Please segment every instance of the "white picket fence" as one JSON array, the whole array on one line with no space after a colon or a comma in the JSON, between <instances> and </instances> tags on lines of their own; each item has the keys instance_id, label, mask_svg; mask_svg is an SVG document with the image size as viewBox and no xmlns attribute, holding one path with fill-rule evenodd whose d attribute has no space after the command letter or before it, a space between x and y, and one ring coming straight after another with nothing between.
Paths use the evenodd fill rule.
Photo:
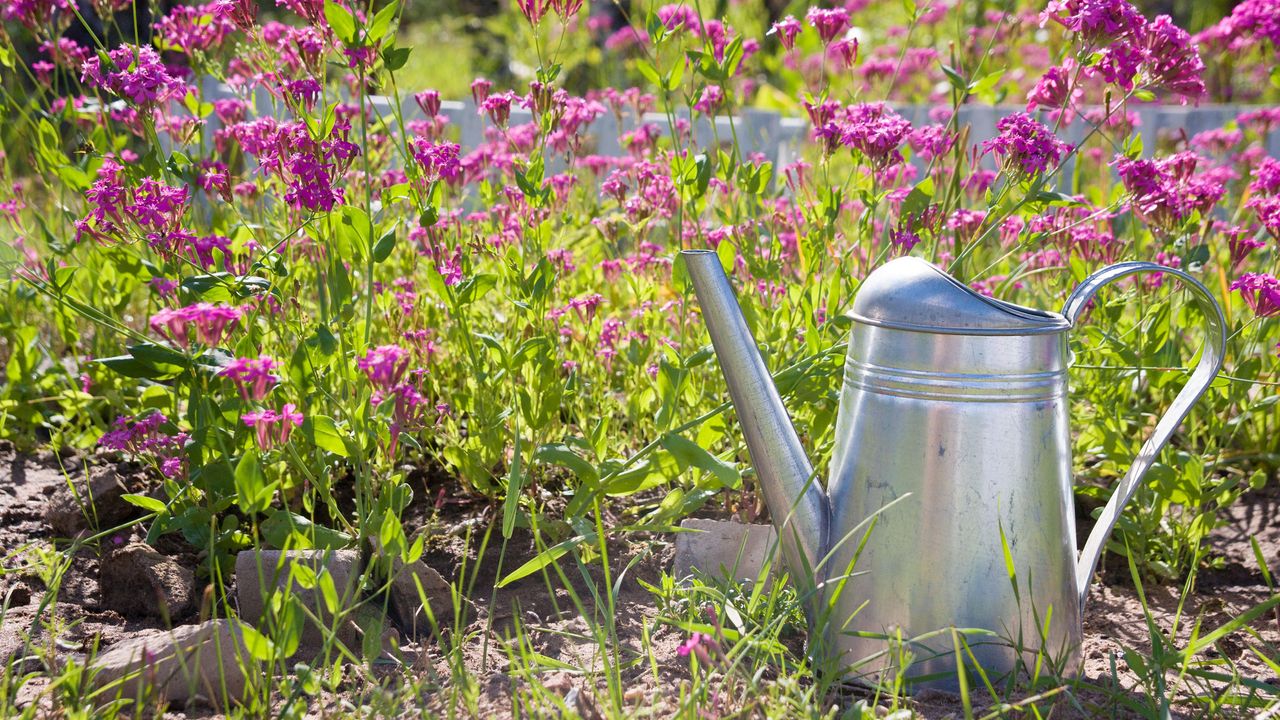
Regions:
<instances>
[{"instance_id":1,"label":"white picket fence","mask_svg":"<svg viewBox=\"0 0 1280 720\"><path fill-rule=\"evenodd\" d=\"M728 143L735 132L742 152L748 154L759 153L779 167L797 158L808 139L810 125L807 118L788 116L772 111L747 108L737 115L716 117L713 122L700 114L691 118L686 110L676 115L690 122L694 141L698 147L709 147L717 139L723 144ZM1140 121L1136 132L1141 136L1145 155L1152 154L1162 133L1184 133L1189 138L1201 132L1222 127L1253 106L1208 104L1200 106L1144 106L1136 111ZM660 113L647 113L641 122L632 117L620 124L614 114L606 112L585 131L591 138L594 154L613 157L626 155L619 138L644 123L652 123L664 134L669 131L667 115ZM440 114L448 119L451 133L465 152L483 143L488 119L478 111L473 100L443 101ZM996 136L998 119L1023 108L1016 106L963 105L958 112L957 124L969 127L969 143L975 145ZM917 127L928 124L930 107L923 105L894 105L895 110ZM373 96L369 99L376 113L394 125L393 97ZM1077 120L1059 132L1065 141L1077 143L1085 137L1089 127L1083 120ZM226 84L209 82L204 87L206 101L239 96ZM275 106L266 90L256 89L254 98L255 112L260 116L272 115ZM426 119L411 95L401 101L401 116L407 121ZM1265 142L1268 155L1280 158L1280 129L1272 131ZM513 106L508 124L515 125L533 121L530 111ZM210 133L218 127L217 118L210 118L204 132ZM1070 177L1070 168L1065 168L1064 181Z\"/></svg>"}]
</instances>

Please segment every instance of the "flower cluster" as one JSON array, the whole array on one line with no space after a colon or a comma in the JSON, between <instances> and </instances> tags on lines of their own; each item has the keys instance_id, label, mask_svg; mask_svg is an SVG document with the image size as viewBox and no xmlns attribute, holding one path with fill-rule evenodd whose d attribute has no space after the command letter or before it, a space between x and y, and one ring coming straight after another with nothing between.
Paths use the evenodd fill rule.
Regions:
<instances>
[{"instance_id":1,"label":"flower cluster","mask_svg":"<svg viewBox=\"0 0 1280 720\"><path fill-rule=\"evenodd\" d=\"M258 446L264 450L269 450L277 446L287 443L293 429L301 426L304 418L293 403L285 403L279 411L269 409L254 410L243 414L240 419L247 426L253 428Z\"/></svg>"},{"instance_id":2,"label":"flower cluster","mask_svg":"<svg viewBox=\"0 0 1280 720\"><path fill-rule=\"evenodd\" d=\"M240 123L227 129L246 152L256 157L264 173L281 178L288 186L283 199L291 206L309 211L328 211L343 203L345 195L340 180L361 148L348 140L351 127L349 120L338 119L328 137L320 141L315 140L304 122L281 123L272 118L262 118L254 121Z\"/></svg>"},{"instance_id":3,"label":"flower cluster","mask_svg":"<svg viewBox=\"0 0 1280 720\"><path fill-rule=\"evenodd\" d=\"M1189 151L1154 160L1134 159L1121 156L1116 159L1117 172L1129 195L1131 208L1155 229L1167 233L1174 232L1194 211L1206 216L1226 192L1223 178L1216 172L1195 172L1203 159Z\"/></svg>"},{"instance_id":4,"label":"flower cluster","mask_svg":"<svg viewBox=\"0 0 1280 720\"><path fill-rule=\"evenodd\" d=\"M142 417L118 417L110 430L102 435L98 442L101 447L146 459L155 463L166 478L180 477L184 469L184 448L188 437L186 433L168 434L161 431L161 426L168 424L168 417L157 411Z\"/></svg>"},{"instance_id":5,"label":"flower cluster","mask_svg":"<svg viewBox=\"0 0 1280 720\"><path fill-rule=\"evenodd\" d=\"M153 330L184 347L190 347L194 339L209 347L214 347L221 343L229 331L235 328L242 315L242 311L238 308L230 306L205 303L196 304L174 309L168 308L156 312L150 319L150 325Z\"/></svg>"},{"instance_id":6,"label":"flower cluster","mask_svg":"<svg viewBox=\"0 0 1280 720\"><path fill-rule=\"evenodd\" d=\"M268 357L254 358L236 358L221 370L219 374L232 380L245 400L261 400L280 379L272 372L279 367L279 363Z\"/></svg>"},{"instance_id":7,"label":"flower cluster","mask_svg":"<svg viewBox=\"0 0 1280 720\"><path fill-rule=\"evenodd\" d=\"M109 66L104 68L102 59L96 55L88 58L82 66L82 82L112 93L138 106L153 107L157 104L182 97L186 92L186 85L179 79L173 76L162 62L157 51L149 46L122 45L106 55Z\"/></svg>"},{"instance_id":8,"label":"flower cluster","mask_svg":"<svg viewBox=\"0 0 1280 720\"><path fill-rule=\"evenodd\" d=\"M899 148L912 130L911 123L882 103L864 103L847 108L844 121L841 125L840 143L857 150L878 170L903 161Z\"/></svg>"},{"instance_id":9,"label":"flower cluster","mask_svg":"<svg viewBox=\"0 0 1280 720\"><path fill-rule=\"evenodd\" d=\"M457 144L447 142L433 143L423 138L415 138L413 146L413 156L422 170L424 180L429 183L439 180L454 181L460 178L462 173L462 166L459 158L460 148Z\"/></svg>"},{"instance_id":10,"label":"flower cluster","mask_svg":"<svg viewBox=\"0 0 1280 720\"><path fill-rule=\"evenodd\" d=\"M1239 292L1249 307L1260 317L1272 317L1280 315L1280 280L1272 275L1264 273L1244 273L1231 284L1231 289Z\"/></svg>"},{"instance_id":11,"label":"flower cluster","mask_svg":"<svg viewBox=\"0 0 1280 720\"><path fill-rule=\"evenodd\" d=\"M1250 197L1246 202L1246 207L1252 209L1263 226L1276 240L1280 242L1280 160L1268 157L1263 159L1255 170L1254 178L1249 187Z\"/></svg>"},{"instance_id":12,"label":"flower cluster","mask_svg":"<svg viewBox=\"0 0 1280 720\"><path fill-rule=\"evenodd\" d=\"M77 221L77 238L91 238L103 241L123 240L129 228L145 235L152 246L172 244L167 236L178 231L189 200L188 187L171 187L148 176L135 186L129 183L124 167L116 157L106 156L99 167L96 180L84 195L90 206L89 215Z\"/></svg>"},{"instance_id":13,"label":"flower cluster","mask_svg":"<svg viewBox=\"0 0 1280 720\"><path fill-rule=\"evenodd\" d=\"M1207 92L1202 78L1205 67L1191 36L1184 30L1175 26L1166 14L1150 22L1127 0L1053 0L1041 17L1053 19L1077 35L1085 48L1097 59L1088 66L1088 73L1129 91L1138 86L1168 91L1181 97L1183 101L1198 99Z\"/></svg>"},{"instance_id":14,"label":"flower cluster","mask_svg":"<svg viewBox=\"0 0 1280 720\"><path fill-rule=\"evenodd\" d=\"M1037 176L1056 166L1067 148L1049 129L1026 113L1015 113L1001 119L996 125L1000 135L983 143L983 151L1000 156L1002 165L1011 176L1024 179Z\"/></svg>"}]
</instances>

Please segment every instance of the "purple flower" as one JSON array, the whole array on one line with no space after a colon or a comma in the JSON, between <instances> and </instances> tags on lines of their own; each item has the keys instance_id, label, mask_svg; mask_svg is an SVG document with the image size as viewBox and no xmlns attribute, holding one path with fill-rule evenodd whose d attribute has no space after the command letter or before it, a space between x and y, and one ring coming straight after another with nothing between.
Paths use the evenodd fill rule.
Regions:
<instances>
[{"instance_id":1,"label":"purple flower","mask_svg":"<svg viewBox=\"0 0 1280 720\"><path fill-rule=\"evenodd\" d=\"M429 183L441 179L448 181L456 180L462 176L462 166L459 158L460 152L460 145L446 142L432 143L422 138L415 138L413 149L413 156L423 170L424 179Z\"/></svg>"},{"instance_id":2,"label":"purple flower","mask_svg":"<svg viewBox=\"0 0 1280 720\"><path fill-rule=\"evenodd\" d=\"M150 107L183 96L187 89L182 81L170 75L155 49L147 46L122 45L106 55L111 66L103 68L101 59L97 56L90 56L82 66L82 82L117 95L138 106Z\"/></svg>"},{"instance_id":3,"label":"purple flower","mask_svg":"<svg viewBox=\"0 0 1280 720\"><path fill-rule=\"evenodd\" d=\"M261 400L274 384L279 383L279 378L272 372L280 366L276 361L268 357L262 357L257 359L247 358L237 358L225 367L219 374L233 380L245 400Z\"/></svg>"},{"instance_id":4,"label":"purple flower","mask_svg":"<svg viewBox=\"0 0 1280 720\"><path fill-rule=\"evenodd\" d=\"M1070 30L1079 34L1087 45L1096 46L1140 32L1145 25L1145 17L1131 4L1123 0L1050 0L1041 18L1051 18Z\"/></svg>"},{"instance_id":5,"label":"purple flower","mask_svg":"<svg viewBox=\"0 0 1280 720\"><path fill-rule=\"evenodd\" d=\"M41 28L47 28L54 25L54 19L60 16L67 17L71 8L70 3L66 0L6 0L0 7L0 19L8 21L15 21L34 31ZM64 21L57 24L65 27Z\"/></svg>"},{"instance_id":6,"label":"purple flower","mask_svg":"<svg viewBox=\"0 0 1280 720\"><path fill-rule=\"evenodd\" d=\"M279 444L283 444L287 442L293 429L302 425L304 418L293 403L284 404L279 412L269 409L253 411L243 414L241 418L244 424L254 429L257 443L261 449L268 450Z\"/></svg>"},{"instance_id":7,"label":"purple flower","mask_svg":"<svg viewBox=\"0 0 1280 720\"><path fill-rule=\"evenodd\" d=\"M1173 231L1195 211L1206 215L1225 193L1225 184L1219 174L1211 171L1196 174L1200 158L1194 152L1183 152L1164 158L1150 160L1116 157L1117 172L1130 196L1130 204L1134 212L1156 229L1167 233Z\"/></svg>"},{"instance_id":8,"label":"purple flower","mask_svg":"<svg viewBox=\"0 0 1280 720\"><path fill-rule=\"evenodd\" d=\"M112 429L102 435L99 442L102 447L142 458L158 464L163 475L168 478L180 477L184 469L184 447L188 437L186 433L171 435L161 432L160 427L168 422L168 417L157 411L144 416L119 417L113 422Z\"/></svg>"},{"instance_id":9,"label":"purple flower","mask_svg":"<svg viewBox=\"0 0 1280 720\"><path fill-rule=\"evenodd\" d=\"M658 19L668 32L672 32L678 29L687 29L697 36L701 31L701 25L697 11L691 6L682 3L665 5L659 8L656 14Z\"/></svg>"},{"instance_id":10,"label":"purple flower","mask_svg":"<svg viewBox=\"0 0 1280 720\"><path fill-rule=\"evenodd\" d=\"M193 334L203 344L210 347L220 344L227 332L235 327L242 315L241 311L235 307L205 303L199 303L189 306L173 309L161 309L150 318L150 326L156 332L185 347L190 347Z\"/></svg>"},{"instance_id":11,"label":"purple flower","mask_svg":"<svg viewBox=\"0 0 1280 720\"><path fill-rule=\"evenodd\" d=\"M1152 87L1167 90L1181 96L1183 101L1200 99L1207 91L1202 77L1205 66L1189 34L1175 25L1167 15L1160 15L1145 28L1145 61L1143 65L1143 73L1146 83ZM1280 13L1280 4L1275 9Z\"/></svg>"},{"instance_id":12,"label":"purple flower","mask_svg":"<svg viewBox=\"0 0 1280 720\"><path fill-rule=\"evenodd\" d=\"M785 49L789 51L793 49L795 44L795 39L802 30L802 23L790 14L784 18L774 23L766 35L776 35L780 43Z\"/></svg>"},{"instance_id":13,"label":"purple flower","mask_svg":"<svg viewBox=\"0 0 1280 720\"><path fill-rule=\"evenodd\" d=\"M843 8L824 9L818 8L810 8L806 16L807 21L818 33L824 44L827 44L843 34L850 27L850 20L848 12Z\"/></svg>"},{"instance_id":14,"label":"purple flower","mask_svg":"<svg viewBox=\"0 0 1280 720\"><path fill-rule=\"evenodd\" d=\"M902 157L898 149L911 130L911 123L882 103L864 103L847 108L845 120L840 124L840 143L859 151L878 170L901 161Z\"/></svg>"},{"instance_id":15,"label":"purple flower","mask_svg":"<svg viewBox=\"0 0 1280 720\"><path fill-rule=\"evenodd\" d=\"M1280 315L1280 280L1270 274L1260 273L1245 273L1232 283L1230 289L1239 291L1248 306L1260 317L1269 317Z\"/></svg>"},{"instance_id":16,"label":"purple flower","mask_svg":"<svg viewBox=\"0 0 1280 720\"><path fill-rule=\"evenodd\" d=\"M709 116L714 116L715 112L723 103L725 98L722 90L719 85L709 84L702 90L697 101L693 106L694 109Z\"/></svg>"},{"instance_id":17,"label":"purple flower","mask_svg":"<svg viewBox=\"0 0 1280 720\"><path fill-rule=\"evenodd\" d=\"M953 147L956 137L944 124L933 124L918 128L910 133L907 140L920 157L926 160L932 160L946 155Z\"/></svg>"},{"instance_id":18,"label":"purple flower","mask_svg":"<svg viewBox=\"0 0 1280 720\"><path fill-rule=\"evenodd\" d=\"M1028 95L1026 111L1029 112L1036 108L1062 109L1067 102L1070 79L1070 69L1065 66L1056 66L1048 69Z\"/></svg>"},{"instance_id":19,"label":"purple flower","mask_svg":"<svg viewBox=\"0 0 1280 720\"><path fill-rule=\"evenodd\" d=\"M1057 165L1067 146L1054 135L1049 129L1026 113L1015 113L1001 119L996 126L1000 133L996 138L983 142L983 152L993 152L1000 157L1005 170L1015 177L1022 178L1034 177Z\"/></svg>"},{"instance_id":20,"label":"purple flower","mask_svg":"<svg viewBox=\"0 0 1280 720\"><path fill-rule=\"evenodd\" d=\"M410 359L408 351L398 346L392 345L385 345L372 348L362 357L357 360L357 366L366 373L372 383L379 389L387 390L399 383L407 368Z\"/></svg>"},{"instance_id":21,"label":"purple flower","mask_svg":"<svg viewBox=\"0 0 1280 720\"><path fill-rule=\"evenodd\" d=\"M417 93L413 96L415 101L428 119L433 118L440 113L441 105L441 98L439 92L435 90L427 90Z\"/></svg>"}]
</instances>

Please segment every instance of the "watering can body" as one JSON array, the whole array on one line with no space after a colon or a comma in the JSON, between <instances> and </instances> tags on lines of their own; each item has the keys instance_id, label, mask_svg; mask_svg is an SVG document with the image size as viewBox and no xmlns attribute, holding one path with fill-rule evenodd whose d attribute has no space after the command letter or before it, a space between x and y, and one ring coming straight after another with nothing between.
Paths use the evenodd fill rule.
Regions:
<instances>
[{"instance_id":1,"label":"watering can body","mask_svg":"<svg viewBox=\"0 0 1280 720\"><path fill-rule=\"evenodd\" d=\"M783 559L804 593L810 593L811 652L819 662L852 678L874 682L900 672L915 687L956 689L960 663L980 666L992 679L1047 663L1057 672L1070 675L1080 664L1083 599L1108 533L1159 451L1219 370L1225 337L1221 312L1208 291L1182 272L1146 263L1124 263L1096 273L1073 293L1062 313L1039 311L983 297L923 260L902 257L878 268L862 284L855 299L834 443L825 492L810 468L714 254L684 254L773 520L779 531ZM1082 554L1076 553L1068 391L1068 333L1098 288L1122 277L1151 270L1172 273L1185 281L1204 313L1211 338L1191 379L1145 445L1100 518Z\"/></svg>"}]
</instances>

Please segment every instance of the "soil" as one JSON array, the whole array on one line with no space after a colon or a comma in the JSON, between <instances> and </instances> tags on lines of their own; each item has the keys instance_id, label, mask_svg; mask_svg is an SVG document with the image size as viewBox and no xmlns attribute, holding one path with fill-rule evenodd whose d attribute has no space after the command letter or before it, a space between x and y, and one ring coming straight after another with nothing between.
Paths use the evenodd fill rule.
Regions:
<instances>
[{"instance_id":1,"label":"soil","mask_svg":"<svg viewBox=\"0 0 1280 720\"><path fill-rule=\"evenodd\" d=\"M465 568L476 617L458 639L465 664L481 681L478 712L481 717L511 717L512 696L530 692L529 685L508 672L512 638L525 637L527 648L549 660L581 667L600 667L602 659L585 617L608 611L594 607L589 585L571 564L563 565L581 608L562 587L552 594L539 573L500 589L497 580L535 554L527 533L517 532L503 550L500 532L493 530L482 553L482 538L497 512L488 502L443 491L448 479L421 474L413 478L424 487L405 517L406 530L424 530L432 540L423 560L451 581ZM55 597L41 615L40 608L50 591L28 563L32 553L64 546L44 521L51 498L85 467L79 459L49 455L24 455L0 447L0 598L7 598L8 610L0 620L0 660L18 661L27 635L61 659L78 658L139 632L165 627L159 618L129 618L101 606L98 580L101 557L114 548L85 544L73 557ZM1249 541L1254 538L1271 569L1280 569L1280 490L1270 486L1249 494L1227 510L1208 542L1221 567L1201 571L1179 614L1180 587L1150 584L1144 588L1151 620L1167 634L1177 619L1176 644L1183 647L1196 629L1201 636L1272 596ZM670 536L629 536L609 541L612 581L623 575L616 609L618 659L644 659L623 672L625 703L655 718L672 714L679 701L681 684L688 682L688 660L677 655L685 633L653 622L658 613L653 595L640 584L658 584L672 556ZM1125 659L1126 651L1152 652L1142 604L1125 571L1112 565L1092 589L1086 612L1082 684L1038 705L1053 708L1052 717L1095 717L1104 706L1109 717L1128 717L1124 705L1150 693ZM1280 645L1280 611L1258 617L1250 626L1224 637L1205 653L1225 678L1235 673L1280 695L1280 678L1261 657ZM441 690L421 698L423 707L444 712L450 671L447 654L433 641L405 641L401 643L400 663L373 667L373 672L383 684L407 674ZM586 685L581 674L550 669L538 681L586 719L594 716L603 688ZM963 708L955 696L923 692L912 699L911 708L924 718L963 717ZM1225 681L1182 678L1171 672L1166 680L1182 694L1211 694L1225 686ZM198 556L180 541L158 542L156 550L191 569ZM46 682L36 678L21 689L19 700L47 705ZM353 682L340 694L322 700L318 712L345 707L361 688ZM1172 707L1172 717L1197 717L1204 714L1197 706ZM209 716L210 711L171 709L167 717ZM198 611L193 609L172 622L194 622ZM598 562L593 564L592 583L604 582ZM642 648L646 626L654 663ZM990 700L974 702L975 712L992 709ZM852 690L847 700L867 699L866 691Z\"/></svg>"}]
</instances>

